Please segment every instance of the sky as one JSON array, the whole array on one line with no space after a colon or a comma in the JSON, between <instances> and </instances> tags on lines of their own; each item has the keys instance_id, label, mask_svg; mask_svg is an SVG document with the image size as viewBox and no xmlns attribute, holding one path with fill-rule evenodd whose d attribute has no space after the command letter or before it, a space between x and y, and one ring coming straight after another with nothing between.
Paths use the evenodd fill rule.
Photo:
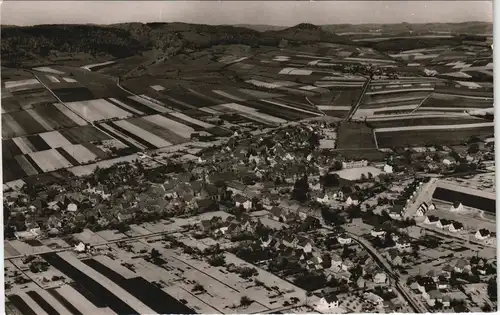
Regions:
<instances>
[{"instance_id":1,"label":"sky","mask_svg":"<svg viewBox=\"0 0 500 315\"><path fill-rule=\"evenodd\" d=\"M53 24L83 24L87 23L100 24L108 24L126 22L179 22L209 24L261 24L285 26L292 26L300 23L329 24L398 23L402 22L415 23L482 21L493 22L493 10L492 1L346 1L180 1L36 1L4 0L1 4L1 24L20 25Z\"/></svg>"}]
</instances>

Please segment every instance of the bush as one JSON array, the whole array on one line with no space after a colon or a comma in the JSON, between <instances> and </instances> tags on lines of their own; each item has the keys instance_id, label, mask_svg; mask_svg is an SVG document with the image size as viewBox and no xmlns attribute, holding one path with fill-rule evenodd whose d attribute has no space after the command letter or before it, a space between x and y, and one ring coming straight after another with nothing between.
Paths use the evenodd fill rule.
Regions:
<instances>
[{"instance_id":1,"label":"bush","mask_svg":"<svg viewBox=\"0 0 500 315\"><path fill-rule=\"evenodd\" d=\"M242 296L240 300L240 305L243 306L247 306L251 305L254 301L249 298L246 296Z\"/></svg>"}]
</instances>

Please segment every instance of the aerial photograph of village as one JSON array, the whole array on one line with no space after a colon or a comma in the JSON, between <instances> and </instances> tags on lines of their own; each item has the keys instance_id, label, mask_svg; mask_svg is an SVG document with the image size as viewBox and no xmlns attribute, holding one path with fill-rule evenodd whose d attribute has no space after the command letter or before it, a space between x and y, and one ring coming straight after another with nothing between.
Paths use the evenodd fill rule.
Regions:
<instances>
[{"instance_id":1,"label":"aerial photograph of village","mask_svg":"<svg viewBox=\"0 0 500 315\"><path fill-rule=\"evenodd\" d=\"M146 314L249 314L444 313L497 311L497 286L493 71L493 1L420 1L230 2L94 1L7 1L2 4L1 49L1 106L5 313L29 315Z\"/></svg>"}]
</instances>

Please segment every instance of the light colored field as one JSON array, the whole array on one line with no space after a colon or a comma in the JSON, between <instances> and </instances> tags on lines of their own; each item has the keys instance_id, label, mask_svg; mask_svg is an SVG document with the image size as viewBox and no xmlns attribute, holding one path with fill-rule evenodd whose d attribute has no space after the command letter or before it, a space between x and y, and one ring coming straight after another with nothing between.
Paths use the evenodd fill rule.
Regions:
<instances>
[{"instance_id":1,"label":"light colored field","mask_svg":"<svg viewBox=\"0 0 500 315\"><path fill-rule=\"evenodd\" d=\"M299 89L304 90L310 91L318 89L318 87L309 85L304 86L300 87L299 88Z\"/></svg>"},{"instance_id":2,"label":"light colored field","mask_svg":"<svg viewBox=\"0 0 500 315\"><path fill-rule=\"evenodd\" d=\"M372 166L368 166L366 167L355 168L349 169L345 169L335 172L337 174L341 177L345 179L352 180L356 180L361 178L362 174L365 174L367 177L370 172L374 177L382 173L383 172L379 169Z\"/></svg>"},{"instance_id":3,"label":"light colored field","mask_svg":"<svg viewBox=\"0 0 500 315\"><path fill-rule=\"evenodd\" d=\"M349 106L344 106L326 105L317 105L319 106L315 106L320 110L330 111L333 110L349 110L352 108Z\"/></svg>"},{"instance_id":4,"label":"light colored field","mask_svg":"<svg viewBox=\"0 0 500 315\"><path fill-rule=\"evenodd\" d=\"M35 110L31 109L27 109L26 112L28 112L30 115L32 117L44 128L47 130L53 130L49 123L46 122Z\"/></svg>"},{"instance_id":5,"label":"light colored field","mask_svg":"<svg viewBox=\"0 0 500 315\"><path fill-rule=\"evenodd\" d=\"M263 98L261 99L274 98L283 97L284 95L282 94L265 92L251 89L242 89L244 88L238 89L238 90L246 94L256 98Z\"/></svg>"},{"instance_id":6,"label":"light colored field","mask_svg":"<svg viewBox=\"0 0 500 315\"><path fill-rule=\"evenodd\" d=\"M18 163L28 176L37 175L38 173L37 171L26 158L24 155L23 155L14 156Z\"/></svg>"},{"instance_id":7,"label":"light colored field","mask_svg":"<svg viewBox=\"0 0 500 315\"><path fill-rule=\"evenodd\" d=\"M70 110L65 106L63 104L57 103L52 104L60 111L67 116L77 124L77 125L82 126L87 125L87 122L83 119Z\"/></svg>"},{"instance_id":8,"label":"light colored field","mask_svg":"<svg viewBox=\"0 0 500 315\"><path fill-rule=\"evenodd\" d=\"M256 109L235 103L227 103L229 104L225 104L217 105L216 109L227 109L246 114L252 117L263 120L264 121L269 123L273 123L282 124L287 122L287 121L281 118L276 117L269 115L265 113L258 112Z\"/></svg>"},{"instance_id":9,"label":"light colored field","mask_svg":"<svg viewBox=\"0 0 500 315\"><path fill-rule=\"evenodd\" d=\"M97 156L87 149L87 148L80 144L75 144L77 145L72 145L63 147L64 150L69 154L75 158L79 163L83 164L91 162L96 160Z\"/></svg>"},{"instance_id":10,"label":"light colored field","mask_svg":"<svg viewBox=\"0 0 500 315\"><path fill-rule=\"evenodd\" d=\"M98 308L72 287L68 285L66 285L59 288L55 290L83 314L89 314L116 315L109 307L103 308Z\"/></svg>"},{"instance_id":11,"label":"light colored field","mask_svg":"<svg viewBox=\"0 0 500 315\"><path fill-rule=\"evenodd\" d=\"M226 92L219 90L211 90L215 93L222 96L233 100L236 101L242 102L246 101L246 100Z\"/></svg>"},{"instance_id":12,"label":"light colored field","mask_svg":"<svg viewBox=\"0 0 500 315\"><path fill-rule=\"evenodd\" d=\"M33 255L42 252L48 251L51 249L46 246L32 246L26 243L19 240L10 240L12 241L8 241L14 248L16 250L21 254L26 255Z\"/></svg>"},{"instance_id":13,"label":"light colored field","mask_svg":"<svg viewBox=\"0 0 500 315\"><path fill-rule=\"evenodd\" d=\"M375 132L387 132L398 131L421 130L437 130L460 129L467 129L487 127L494 127L494 122L489 122L485 123L466 124L460 125L446 125L416 126L394 127L383 128L375 129Z\"/></svg>"},{"instance_id":14,"label":"light colored field","mask_svg":"<svg viewBox=\"0 0 500 315\"><path fill-rule=\"evenodd\" d=\"M64 72L59 71L50 67L37 67L32 69L37 71L49 73L56 74L64 74Z\"/></svg>"},{"instance_id":15,"label":"light colored field","mask_svg":"<svg viewBox=\"0 0 500 315\"><path fill-rule=\"evenodd\" d=\"M63 77L63 80L69 83L77 83L77 82L76 80L71 78Z\"/></svg>"},{"instance_id":16,"label":"light colored field","mask_svg":"<svg viewBox=\"0 0 500 315\"><path fill-rule=\"evenodd\" d=\"M73 145L72 144L72 143L63 136L60 132L56 131L49 131L51 132L47 132L39 134L40 137L52 148L64 147Z\"/></svg>"},{"instance_id":17,"label":"light colored field","mask_svg":"<svg viewBox=\"0 0 500 315\"><path fill-rule=\"evenodd\" d=\"M245 82L253 85L258 87L262 87L266 88L271 89L279 88L281 86L273 83L265 82L257 80L251 79L253 80L249 80L245 81Z\"/></svg>"},{"instance_id":18,"label":"light colored field","mask_svg":"<svg viewBox=\"0 0 500 315\"><path fill-rule=\"evenodd\" d=\"M153 90L157 91L161 91L166 89L162 86L160 85L152 85L154 86L150 86Z\"/></svg>"},{"instance_id":19,"label":"light colored field","mask_svg":"<svg viewBox=\"0 0 500 315\"><path fill-rule=\"evenodd\" d=\"M294 75L311 75L313 71L311 70L302 69L290 68L283 68L279 73L279 74Z\"/></svg>"},{"instance_id":20,"label":"light colored field","mask_svg":"<svg viewBox=\"0 0 500 315\"><path fill-rule=\"evenodd\" d=\"M33 300L27 293L23 292L19 292L18 295L37 315L50 315L42 309L40 305Z\"/></svg>"},{"instance_id":21,"label":"light colored field","mask_svg":"<svg viewBox=\"0 0 500 315\"><path fill-rule=\"evenodd\" d=\"M369 95L376 95L387 94L405 92L421 92L419 91L425 92L430 92L434 91L434 88L422 87L418 88L414 88L400 89L386 89L378 91L373 91L367 92L364 94Z\"/></svg>"},{"instance_id":22,"label":"light colored field","mask_svg":"<svg viewBox=\"0 0 500 315\"><path fill-rule=\"evenodd\" d=\"M12 138L13 136L26 134L24 130L20 124L16 122L12 116L8 114L4 115L2 115L2 138L5 139Z\"/></svg>"},{"instance_id":23,"label":"light colored field","mask_svg":"<svg viewBox=\"0 0 500 315\"><path fill-rule=\"evenodd\" d=\"M204 107L205 108L200 108L200 111L203 111L210 114L214 115L218 115L222 114L220 112L213 109L212 108Z\"/></svg>"},{"instance_id":24,"label":"light colored field","mask_svg":"<svg viewBox=\"0 0 500 315\"><path fill-rule=\"evenodd\" d=\"M36 79L27 79L25 80L9 81L5 81L5 88L10 89L31 85L41 85L39 81Z\"/></svg>"},{"instance_id":25,"label":"light colored field","mask_svg":"<svg viewBox=\"0 0 500 315\"><path fill-rule=\"evenodd\" d=\"M59 152L54 149L50 149L52 150L48 150L31 153L29 155L35 162L44 172L48 172L64 168L72 167L73 165L64 158Z\"/></svg>"},{"instance_id":26,"label":"light colored field","mask_svg":"<svg viewBox=\"0 0 500 315\"><path fill-rule=\"evenodd\" d=\"M74 237L79 240L85 243L88 243L94 245L105 243L107 240L103 238L97 234L88 229L85 229L80 233L73 234Z\"/></svg>"},{"instance_id":27,"label":"light colored field","mask_svg":"<svg viewBox=\"0 0 500 315\"><path fill-rule=\"evenodd\" d=\"M187 122L189 122L204 128L211 128L215 127L214 125L195 119L184 114L179 112L173 112L169 114L183 120Z\"/></svg>"},{"instance_id":28,"label":"light colored field","mask_svg":"<svg viewBox=\"0 0 500 315\"><path fill-rule=\"evenodd\" d=\"M144 113L122 102L114 98L110 98L110 100L118 104L123 107L124 107L129 111L139 115L144 115Z\"/></svg>"},{"instance_id":29,"label":"light colored field","mask_svg":"<svg viewBox=\"0 0 500 315\"><path fill-rule=\"evenodd\" d=\"M172 131L173 132L181 136L181 137L189 139L191 135L191 134L196 133L194 129L190 127L160 115L151 115L153 116L142 117L146 120L157 125Z\"/></svg>"},{"instance_id":30,"label":"light colored field","mask_svg":"<svg viewBox=\"0 0 500 315\"><path fill-rule=\"evenodd\" d=\"M53 83L59 83L60 81L60 80L53 76L49 75L45 76Z\"/></svg>"},{"instance_id":31,"label":"light colored field","mask_svg":"<svg viewBox=\"0 0 500 315\"><path fill-rule=\"evenodd\" d=\"M36 149L26 138L22 137L15 137L17 138L12 138L12 140L21 151L24 154L28 154L33 152L37 150Z\"/></svg>"},{"instance_id":32,"label":"light colored field","mask_svg":"<svg viewBox=\"0 0 500 315\"><path fill-rule=\"evenodd\" d=\"M122 162L130 162L134 161L139 158L137 154L133 154L122 157L107 160L87 165L73 167L68 169L68 170L76 176L84 176L89 175L93 173L97 167L102 168L108 168L115 164Z\"/></svg>"},{"instance_id":33,"label":"light colored field","mask_svg":"<svg viewBox=\"0 0 500 315\"><path fill-rule=\"evenodd\" d=\"M474 82L457 81L456 82L463 86L465 86L473 89L477 88L481 88L481 85L478 84Z\"/></svg>"},{"instance_id":34,"label":"light colored field","mask_svg":"<svg viewBox=\"0 0 500 315\"><path fill-rule=\"evenodd\" d=\"M169 142L145 130L144 130L137 126L127 121L116 121L115 124L120 127L137 136L141 138L151 144L159 148L167 146L170 146L172 143Z\"/></svg>"},{"instance_id":35,"label":"light colored field","mask_svg":"<svg viewBox=\"0 0 500 315\"><path fill-rule=\"evenodd\" d=\"M159 112L164 113L170 112L170 110L151 101L139 96L129 96L129 98L140 103L153 109ZM143 96L145 95L140 95Z\"/></svg>"},{"instance_id":36,"label":"light colored field","mask_svg":"<svg viewBox=\"0 0 500 315\"><path fill-rule=\"evenodd\" d=\"M92 68L102 66L110 65L115 63L115 61L106 61L108 62L104 62L96 64L92 64L81 67L81 68L85 69L89 71L92 71Z\"/></svg>"},{"instance_id":37,"label":"light colored field","mask_svg":"<svg viewBox=\"0 0 500 315\"><path fill-rule=\"evenodd\" d=\"M71 109L85 119L93 122L96 121L117 118L123 119L124 118L132 117L133 116L130 112L125 111L104 99L95 99L97 100L92 100L76 102L70 102L65 104L71 108Z\"/></svg>"}]
</instances>

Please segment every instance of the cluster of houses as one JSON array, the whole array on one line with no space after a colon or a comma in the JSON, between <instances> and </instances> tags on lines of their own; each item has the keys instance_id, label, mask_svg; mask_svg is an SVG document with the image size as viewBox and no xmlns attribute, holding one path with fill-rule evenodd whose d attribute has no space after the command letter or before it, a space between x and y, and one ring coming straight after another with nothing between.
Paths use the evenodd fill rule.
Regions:
<instances>
[{"instance_id":1,"label":"cluster of houses","mask_svg":"<svg viewBox=\"0 0 500 315\"><path fill-rule=\"evenodd\" d=\"M421 189L423 185L423 181L415 180L406 187L405 188L397 199L393 201L393 207L390 209L389 214L390 217L395 220L402 220L407 210L408 204L416 197L418 193Z\"/></svg>"},{"instance_id":2,"label":"cluster of houses","mask_svg":"<svg viewBox=\"0 0 500 315\"><path fill-rule=\"evenodd\" d=\"M435 216L431 215L425 217L424 224L429 225L434 225L438 228L444 230L454 233L460 232L460 231L464 230L464 225L460 222L452 220L445 219L441 219Z\"/></svg>"}]
</instances>

